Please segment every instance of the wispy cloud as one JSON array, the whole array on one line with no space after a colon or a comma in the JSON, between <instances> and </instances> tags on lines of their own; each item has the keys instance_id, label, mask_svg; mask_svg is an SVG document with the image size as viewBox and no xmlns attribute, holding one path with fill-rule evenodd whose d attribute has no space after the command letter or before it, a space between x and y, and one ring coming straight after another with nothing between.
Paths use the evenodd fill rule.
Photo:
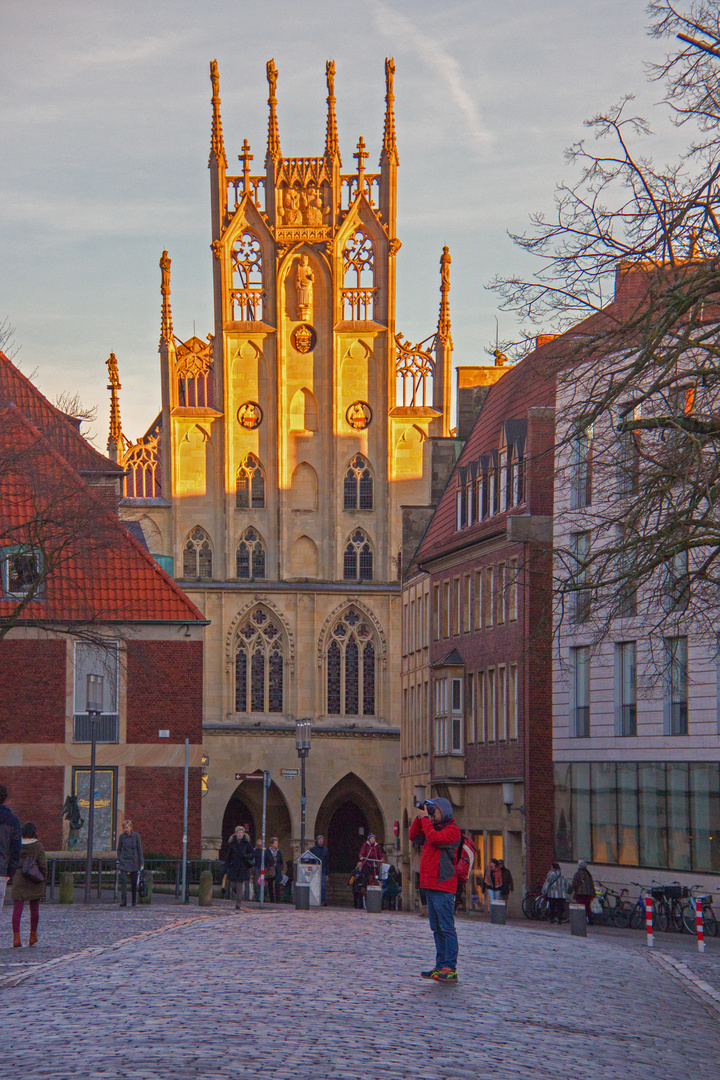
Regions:
<instances>
[{"instance_id":1,"label":"wispy cloud","mask_svg":"<svg viewBox=\"0 0 720 1080\"><path fill-rule=\"evenodd\" d=\"M119 65L126 66L159 58L172 52L179 36L171 33L164 36L151 36L133 41L121 41L105 45L98 44L88 49L71 51L65 54L64 61L72 67L93 67Z\"/></svg>"},{"instance_id":2,"label":"wispy cloud","mask_svg":"<svg viewBox=\"0 0 720 1080\"><path fill-rule=\"evenodd\" d=\"M465 85L466 81L459 63L437 40L426 35L407 17L378 1L375 5L375 23L379 31L396 42L403 42L409 45L446 86L451 98L462 115L473 139L480 146L486 147L493 137L483 123L476 105Z\"/></svg>"}]
</instances>

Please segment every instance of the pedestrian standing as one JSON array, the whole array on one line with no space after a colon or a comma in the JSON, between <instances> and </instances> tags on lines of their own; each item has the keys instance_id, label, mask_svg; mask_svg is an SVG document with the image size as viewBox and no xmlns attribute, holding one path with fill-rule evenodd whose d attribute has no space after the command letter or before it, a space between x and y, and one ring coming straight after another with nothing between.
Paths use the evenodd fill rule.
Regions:
<instances>
[{"instance_id":1,"label":"pedestrian standing","mask_svg":"<svg viewBox=\"0 0 720 1080\"><path fill-rule=\"evenodd\" d=\"M326 884L329 871L329 851L325 844L323 835L316 836L316 844L310 849L310 853L317 857L321 862L321 902L322 906L327 906L326 895Z\"/></svg>"},{"instance_id":2,"label":"pedestrian standing","mask_svg":"<svg viewBox=\"0 0 720 1080\"><path fill-rule=\"evenodd\" d=\"M362 863L359 860L349 880L349 884L352 889L354 909L364 909L364 901L365 879L364 868Z\"/></svg>"},{"instance_id":3,"label":"pedestrian standing","mask_svg":"<svg viewBox=\"0 0 720 1080\"><path fill-rule=\"evenodd\" d=\"M225 860L225 873L227 881L234 887L236 901L235 909L240 911L244 888L250 877L250 871L254 864L253 848L243 826L238 826L229 842Z\"/></svg>"},{"instance_id":4,"label":"pedestrian standing","mask_svg":"<svg viewBox=\"0 0 720 1080\"><path fill-rule=\"evenodd\" d=\"M502 877L502 871L498 863L498 860L493 858L489 862L485 870L483 881L483 891L487 893L488 903L492 901L497 901L501 899Z\"/></svg>"},{"instance_id":5,"label":"pedestrian standing","mask_svg":"<svg viewBox=\"0 0 720 1080\"><path fill-rule=\"evenodd\" d=\"M383 853L381 845L377 841L375 834L371 832L359 851L359 858L368 869L368 882L371 886L375 884L383 862Z\"/></svg>"},{"instance_id":6,"label":"pedestrian standing","mask_svg":"<svg viewBox=\"0 0 720 1080\"><path fill-rule=\"evenodd\" d=\"M24 903L28 900L30 907L30 932L28 945L36 945L40 900L44 898L47 874L47 860L43 846L37 837L36 827L31 821L21 827L21 854L19 864L13 875L12 888L13 912L12 917L13 947L21 947L20 926Z\"/></svg>"},{"instance_id":7,"label":"pedestrian standing","mask_svg":"<svg viewBox=\"0 0 720 1080\"><path fill-rule=\"evenodd\" d=\"M127 906L127 886L128 880L131 888L132 907L136 906L137 900L137 888L138 874L144 867L144 860L141 839L139 834L133 830L133 824L131 820L124 820L123 825L123 831L118 841L117 848L117 865L120 877L121 891L120 906Z\"/></svg>"},{"instance_id":8,"label":"pedestrian standing","mask_svg":"<svg viewBox=\"0 0 720 1080\"><path fill-rule=\"evenodd\" d=\"M383 903L383 907L388 910L395 911L397 907L397 898L400 892L400 884L399 875L394 865L390 865L387 876L383 884L382 897Z\"/></svg>"},{"instance_id":9,"label":"pedestrian standing","mask_svg":"<svg viewBox=\"0 0 720 1080\"><path fill-rule=\"evenodd\" d=\"M283 864L283 857L279 847L279 841L277 837L272 837L270 841L270 845L266 851L265 860L265 876L268 894L268 900L275 903L280 903L280 889Z\"/></svg>"},{"instance_id":10,"label":"pedestrian standing","mask_svg":"<svg viewBox=\"0 0 720 1080\"><path fill-rule=\"evenodd\" d=\"M504 860L500 859L496 861L500 872L500 899L507 903L510 894L514 889L514 884L511 872L506 866Z\"/></svg>"},{"instance_id":11,"label":"pedestrian standing","mask_svg":"<svg viewBox=\"0 0 720 1080\"><path fill-rule=\"evenodd\" d=\"M542 890L542 895L548 898L549 918L550 923L560 923L563 917L568 896L567 880L562 873L559 863L554 862L546 877Z\"/></svg>"},{"instance_id":12,"label":"pedestrian standing","mask_svg":"<svg viewBox=\"0 0 720 1080\"><path fill-rule=\"evenodd\" d=\"M0 784L0 910L4 902L7 885L12 878L19 863L21 850L21 827L19 819L5 804L8 796L8 791L5 785Z\"/></svg>"},{"instance_id":13,"label":"pedestrian standing","mask_svg":"<svg viewBox=\"0 0 720 1080\"><path fill-rule=\"evenodd\" d=\"M585 906L587 921L591 925L592 919L591 903L595 896L595 885L591 874L588 869L586 860L579 860L578 864L578 868L573 877L571 888L575 901Z\"/></svg>"},{"instance_id":14,"label":"pedestrian standing","mask_svg":"<svg viewBox=\"0 0 720 1080\"><path fill-rule=\"evenodd\" d=\"M438 798L421 803L409 831L410 842L423 833L425 838L420 865L420 886L425 890L430 926L435 939L436 957L434 968L421 972L422 977L444 983L458 982L457 971L458 942L454 919L454 903L457 886L456 858L461 839L461 833L454 819L452 806L448 799Z\"/></svg>"}]
</instances>

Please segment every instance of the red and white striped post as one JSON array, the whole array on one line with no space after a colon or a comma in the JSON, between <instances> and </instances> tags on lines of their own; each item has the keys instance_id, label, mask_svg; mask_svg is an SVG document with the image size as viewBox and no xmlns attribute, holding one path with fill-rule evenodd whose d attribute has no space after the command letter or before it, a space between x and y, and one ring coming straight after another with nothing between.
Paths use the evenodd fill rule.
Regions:
<instances>
[{"instance_id":1,"label":"red and white striped post","mask_svg":"<svg viewBox=\"0 0 720 1080\"><path fill-rule=\"evenodd\" d=\"M697 940L698 946L698 952L705 952L704 932L702 910L702 901L696 898L695 903Z\"/></svg>"},{"instance_id":2,"label":"red and white striped post","mask_svg":"<svg viewBox=\"0 0 720 1080\"><path fill-rule=\"evenodd\" d=\"M654 947L653 919L653 904L651 896L646 896L645 899L646 924L647 944L648 947Z\"/></svg>"}]
</instances>

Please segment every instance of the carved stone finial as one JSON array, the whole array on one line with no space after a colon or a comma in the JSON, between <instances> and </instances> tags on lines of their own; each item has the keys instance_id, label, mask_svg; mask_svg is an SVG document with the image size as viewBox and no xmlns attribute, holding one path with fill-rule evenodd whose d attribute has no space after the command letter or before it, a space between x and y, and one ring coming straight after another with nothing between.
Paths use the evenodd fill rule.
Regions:
<instances>
[{"instance_id":1,"label":"carved stone finial","mask_svg":"<svg viewBox=\"0 0 720 1080\"><path fill-rule=\"evenodd\" d=\"M451 326L449 303L450 281L450 269L451 259L449 248L445 245L440 261L441 283L440 287L441 299L437 333L440 340L443 344L448 344L452 349Z\"/></svg>"},{"instance_id":2,"label":"carved stone finial","mask_svg":"<svg viewBox=\"0 0 720 1080\"><path fill-rule=\"evenodd\" d=\"M106 362L108 370L109 382L107 388L111 391L109 435L107 446L108 452L112 460L118 460L122 444L122 432L118 397L117 392L121 387L116 356L112 352Z\"/></svg>"},{"instance_id":3,"label":"carved stone finial","mask_svg":"<svg viewBox=\"0 0 720 1080\"><path fill-rule=\"evenodd\" d=\"M335 108L336 100L334 90L335 64L334 60L328 60L326 64L326 77L328 94L327 99L327 112L325 157L331 160L337 159L338 165L342 165L340 155Z\"/></svg>"},{"instance_id":4,"label":"carved stone finial","mask_svg":"<svg viewBox=\"0 0 720 1080\"><path fill-rule=\"evenodd\" d=\"M250 146L246 138L242 147L242 152L237 159L242 162L243 170L243 194L250 194L250 163L253 159L253 156L250 152Z\"/></svg>"},{"instance_id":5,"label":"carved stone finial","mask_svg":"<svg viewBox=\"0 0 720 1080\"><path fill-rule=\"evenodd\" d=\"M217 60L212 60L210 66L212 90L212 118L210 164L213 159L227 167L227 161L224 146L220 108L221 100L219 96L219 76Z\"/></svg>"},{"instance_id":6,"label":"carved stone finial","mask_svg":"<svg viewBox=\"0 0 720 1080\"><path fill-rule=\"evenodd\" d=\"M358 162L357 175L358 173L358 193L363 193L365 186L365 181L364 177L365 167L364 161L369 155L365 148L366 143L361 135L357 144L357 149L353 156Z\"/></svg>"},{"instance_id":7,"label":"carved stone finial","mask_svg":"<svg viewBox=\"0 0 720 1080\"><path fill-rule=\"evenodd\" d=\"M395 70L395 62L393 57L385 59L386 93L385 101L386 105L382 152L380 160L381 165L386 161L398 165L398 160L395 123L393 82Z\"/></svg>"},{"instance_id":8,"label":"carved stone finial","mask_svg":"<svg viewBox=\"0 0 720 1080\"><path fill-rule=\"evenodd\" d=\"M267 62L266 69L269 91L268 103L269 109L268 138L267 155L273 159L279 158L281 154L276 108L277 102L276 93L278 74L273 58Z\"/></svg>"},{"instance_id":9,"label":"carved stone finial","mask_svg":"<svg viewBox=\"0 0 720 1080\"><path fill-rule=\"evenodd\" d=\"M162 298L161 313L161 342L168 343L172 340L173 333L172 320L170 301L170 282L171 260L168 256L167 249L162 254L159 264L161 271L161 294Z\"/></svg>"}]
</instances>

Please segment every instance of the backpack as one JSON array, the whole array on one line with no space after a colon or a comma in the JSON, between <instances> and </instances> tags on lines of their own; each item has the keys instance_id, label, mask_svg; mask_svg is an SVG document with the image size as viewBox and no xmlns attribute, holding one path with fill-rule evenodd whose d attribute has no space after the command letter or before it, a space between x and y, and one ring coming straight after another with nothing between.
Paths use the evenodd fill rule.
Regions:
<instances>
[{"instance_id":1,"label":"backpack","mask_svg":"<svg viewBox=\"0 0 720 1080\"><path fill-rule=\"evenodd\" d=\"M472 840L464 834L461 834L460 842L457 855L455 868L457 876L459 882L463 884L467 883L471 869L474 863L475 855L475 847Z\"/></svg>"}]
</instances>

